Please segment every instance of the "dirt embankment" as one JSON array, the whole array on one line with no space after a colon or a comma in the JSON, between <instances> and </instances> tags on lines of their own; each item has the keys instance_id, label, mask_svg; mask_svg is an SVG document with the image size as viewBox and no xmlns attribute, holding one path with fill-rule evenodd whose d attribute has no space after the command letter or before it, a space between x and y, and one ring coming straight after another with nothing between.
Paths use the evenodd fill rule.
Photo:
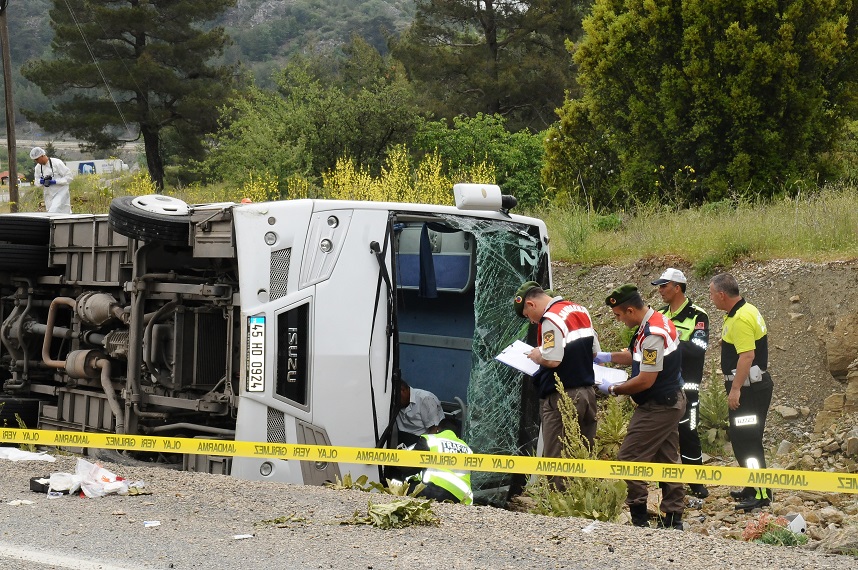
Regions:
<instances>
[{"instance_id":1,"label":"dirt embankment","mask_svg":"<svg viewBox=\"0 0 858 570\"><path fill-rule=\"evenodd\" d=\"M770 413L767 435L768 444L776 445L782 439L797 440L812 432L815 419L827 397L844 390L845 368L837 379L829 369L829 353L854 344L851 338L844 338L842 323L855 318L858 307L858 261L810 263L794 260L775 260L766 262L742 262L729 271L737 277L743 297L759 308L769 328L770 368L775 384L772 408L781 405L806 410L795 420L785 420L776 413ZM648 303L657 308L663 304L655 287L649 284L667 267L676 267L684 271L689 281L686 295L709 313L711 324L707 368L716 379L719 371L719 339L724 313L714 308L708 297L708 278L697 278L687 263L669 257L642 260L632 265L587 267L559 262L553 264L554 288L568 298L586 305L593 316L597 330L606 338L611 328L620 326L603 302L612 288L627 282L637 284ZM620 346L608 346L616 350Z\"/></svg>"}]
</instances>

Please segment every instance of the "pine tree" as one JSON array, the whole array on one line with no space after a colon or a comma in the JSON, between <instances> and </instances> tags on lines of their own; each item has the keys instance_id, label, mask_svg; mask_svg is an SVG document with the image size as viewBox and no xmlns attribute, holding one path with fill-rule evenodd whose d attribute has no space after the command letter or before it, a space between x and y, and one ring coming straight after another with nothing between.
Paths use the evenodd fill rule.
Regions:
<instances>
[{"instance_id":1,"label":"pine tree","mask_svg":"<svg viewBox=\"0 0 858 570\"><path fill-rule=\"evenodd\" d=\"M540 130L555 120L554 110L562 104L564 91L574 87L572 62L566 49L566 40L576 40L581 32L581 21L589 8L590 0L482 0L477 2L466 0L418 0L414 24L393 47L393 54L403 62L412 79L422 85L427 96L426 106L438 116L449 118L457 115L500 114L507 118L511 129L518 130L524 127Z\"/></svg>"},{"instance_id":2,"label":"pine tree","mask_svg":"<svg viewBox=\"0 0 858 570\"><path fill-rule=\"evenodd\" d=\"M232 70L228 67L208 63L221 53L228 40L222 28L207 29L204 25L235 4L235 0L52 0L53 6L48 15L55 34L51 47L55 58L29 61L22 70L24 76L39 86L46 95L53 98L53 108L46 112L25 111L26 116L51 132L66 133L88 142L91 149L111 149L128 140L143 138L149 173L157 187L162 190L164 182L164 151L162 139L167 133L182 158L197 158L203 154L202 135L215 130L219 104L225 101L230 91Z\"/></svg>"}]
</instances>

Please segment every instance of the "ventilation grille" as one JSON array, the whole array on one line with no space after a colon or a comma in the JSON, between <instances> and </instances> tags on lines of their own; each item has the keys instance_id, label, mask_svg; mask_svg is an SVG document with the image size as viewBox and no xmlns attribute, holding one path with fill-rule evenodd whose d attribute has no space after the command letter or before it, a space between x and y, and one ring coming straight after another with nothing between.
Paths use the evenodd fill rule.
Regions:
<instances>
[{"instance_id":1,"label":"ventilation grille","mask_svg":"<svg viewBox=\"0 0 858 570\"><path fill-rule=\"evenodd\" d=\"M272 251L270 259L270 283L269 288L270 294L269 298L273 301L287 295L288 275L291 253L291 248L287 248L282 250Z\"/></svg>"},{"instance_id":2,"label":"ventilation grille","mask_svg":"<svg viewBox=\"0 0 858 570\"><path fill-rule=\"evenodd\" d=\"M195 338L195 351L196 355L194 376L193 381L194 385L199 387L216 385L224 376L226 356L224 347L227 347L227 328L223 313L206 313L196 313L196 324L194 329L198 334L190 338Z\"/></svg>"},{"instance_id":3,"label":"ventilation grille","mask_svg":"<svg viewBox=\"0 0 858 570\"><path fill-rule=\"evenodd\" d=\"M285 429L285 420L284 413L273 408L269 407L267 413L267 443L287 443Z\"/></svg>"}]
</instances>

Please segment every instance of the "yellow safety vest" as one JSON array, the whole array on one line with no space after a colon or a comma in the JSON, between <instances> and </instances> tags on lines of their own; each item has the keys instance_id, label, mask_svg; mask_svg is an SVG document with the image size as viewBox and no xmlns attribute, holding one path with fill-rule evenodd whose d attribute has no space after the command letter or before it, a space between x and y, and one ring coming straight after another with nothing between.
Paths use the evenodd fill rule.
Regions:
<instances>
[{"instance_id":1,"label":"yellow safety vest","mask_svg":"<svg viewBox=\"0 0 858 570\"><path fill-rule=\"evenodd\" d=\"M473 504L473 496L470 478L470 471L465 471L446 469L440 468L428 468L424 470L422 480L424 484L433 484L446 490L456 497L460 503L468 505ZM467 444L456 436L452 430L446 430L436 434L426 434L422 436L427 442L430 451L440 453L455 453L472 454L473 452Z\"/></svg>"}]
</instances>

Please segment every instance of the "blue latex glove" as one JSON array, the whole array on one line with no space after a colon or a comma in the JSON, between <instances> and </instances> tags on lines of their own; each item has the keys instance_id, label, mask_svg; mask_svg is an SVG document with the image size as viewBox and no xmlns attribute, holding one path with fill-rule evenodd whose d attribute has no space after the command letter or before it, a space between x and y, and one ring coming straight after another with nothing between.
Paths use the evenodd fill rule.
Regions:
<instances>
[{"instance_id":1,"label":"blue latex glove","mask_svg":"<svg viewBox=\"0 0 858 570\"><path fill-rule=\"evenodd\" d=\"M594 363L600 364L608 362L611 362L611 352L598 352L593 359Z\"/></svg>"},{"instance_id":2,"label":"blue latex glove","mask_svg":"<svg viewBox=\"0 0 858 570\"><path fill-rule=\"evenodd\" d=\"M39 181L39 185L45 185L45 180L44 178L40 178Z\"/></svg>"},{"instance_id":3,"label":"blue latex glove","mask_svg":"<svg viewBox=\"0 0 858 570\"><path fill-rule=\"evenodd\" d=\"M610 395L609 390L610 386L611 385L605 382L603 382L599 384L596 384L596 388L601 392L606 395Z\"/></svg>"},{"instance_id":4,"label":"blue latex glove","mask_svg":"<svg viewBox=\"0 0 858 570\"><path fill-rule=\"evenodd\" d=\"M48 186L57 184L56 180L54 180L53 179L45 182L45 186Z\"/></svg>"}]
</instances>

